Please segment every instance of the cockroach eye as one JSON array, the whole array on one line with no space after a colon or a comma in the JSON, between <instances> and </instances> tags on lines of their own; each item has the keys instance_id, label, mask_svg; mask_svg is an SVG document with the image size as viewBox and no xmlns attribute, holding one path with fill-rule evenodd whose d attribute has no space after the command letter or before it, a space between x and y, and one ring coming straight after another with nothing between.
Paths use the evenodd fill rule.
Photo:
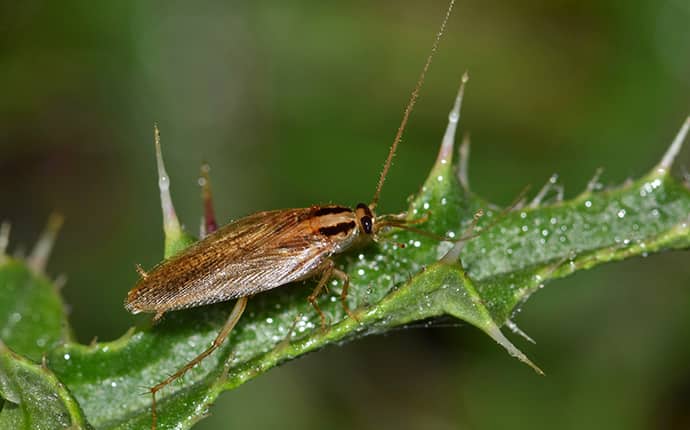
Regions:
<instances>
[{"instance_id":1,"label":"cockroach eye","mask_svg":"<svg viewBox=\"0 0 690 430\"><path fill-rule=\"evenodd\" d=\"M365 233L368 234L372 234L373 222L371 217L365 215L360 218L360 222Z\"/></svg>"}]
</instances>

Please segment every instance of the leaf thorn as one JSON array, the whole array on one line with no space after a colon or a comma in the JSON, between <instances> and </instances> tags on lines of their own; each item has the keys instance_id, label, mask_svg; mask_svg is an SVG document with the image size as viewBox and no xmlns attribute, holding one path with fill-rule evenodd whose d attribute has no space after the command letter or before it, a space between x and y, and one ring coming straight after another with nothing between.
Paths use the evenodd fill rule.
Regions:
<instances>
[{"instance_id":1,"label":"leaf thorn","mask_svg":"<svg viewBox=\"0 0 690 430\"><path fill-rule=\"evenodd\" d=\"M554 173L549 179L530 203L528 206L530 208L535 208L539 206L545 198L549 192L553 189L557 189L558 194L560 197L562 193L557 186L558 174Z\"/></svg>"},{"instance_id":2,"label":"leaf thorn","mask_svg":"<svg viewBox=\"0 0 690 430\"><path fill-rule=\"evenodd\" d=\"M218 227L215 216L209 172L210 172L210 165L204 161L200 169L200 175L198 182L202 190L202 197L204 213L202 220L200 231L200 237L204 237L208 234L213 233Z\"/></svg>"},{"instance_id":3,"label":"leaf thorn","mask_svg":"<svg viewBox=\"0 0 690 430\"><path fill-rule=\"evenodd\" d=\"M603 172L603 167L598 167L600 168L597 168L593 176L587 184L586 193L590 193L595 191L601 189L602 185L599 181L600 178Z\"/></svg>"},{"instance_id":4,"label":"leaf thorn","mask_svg":"<svg viewBox=\"0 0 690 430\"><path fill-rule=\"evenodd\" d=\"M667 173L670 169L676 157L681 150L682 146L690 128L690 116L688 116L675 137L670 146L657 167L657 172L661 174Z\"/></svg>"},{"instance_id":5,"label":"leaf thorn","mask_svg":"<svg viewBox=\"0 0 690 430\"><path fill-rule=\"evenodd\" d=\"M528 335L522 330L518 327L516 323L511 320L507 320L505 324L512 332L522 337L532 344L536 344L535 340Z\"/></svg>"},{"instance_id":6,"label":"leaf thorn","mask_svg":"<svg viewBox=\"0 0 690 430\"><path fill-rule=\"evenodd\" d=\"M452 162L452 155L457 127L459 121L465 85L469 78L469 77L466 71L462 76L460 86L454 102L453 107L448 116L448 122L446 130L443 137L441 147L437 159L436 164L446 164Z\"/></svg>"},{"instance_id":7,"label":"leaf thorn","mask_svg":"<svg viewBox=\"0 0 690 430\"><path fill-rule=\"evenodd\" d=\"M172 200L170 192L170 179L166 170L162 154L159 128L157 123L154 123L154 141L158 175L158 184L160 193L160 197L163 216L163 225L166 238L166 242L172 238L178 238L182 231Z\"/></svg>"},{"instance_id":8,"label":"leaf thorn","mask_svg":"<svg viewBox=\"0 0 690 430\"><path fill-rule=\"evenodd\" d=\"M63 216L57 213L54 213L49 216L48 221L44 230L28 258L27 263L31 268L38 272L43 272L49 258L58 234L64 220Z\"/></svg>"},{"instance_id":9,"label":"leaf thorn","mask_svg":"<svg viewBox=\"0 0 690 430\"><path fill-rule=\"evenodd\" d=\"M460 183L466 192L470 190L469 181L469 167L470 147L471 143L470 136L469 132L465 132L463 136L462 142L459 148L459 164L457 174L458 179Z\"/></svg>"},{"instance_id":10,"label":"leaf thorn","mask_svg":"<svg viewBox=\"0 0 690 430\"><path fill-rule=\"evenodd\" d=\"M537 373L542 376L546 374L537 366L521 351L516 347L506 338L495 324L493 324L486 328L486 333L496 341L500 345L505 348L510 355L518 359L532 368Z\"/></svg>"},{"instance_id":11,"label":"leaf thorn","mask_svg":"<svg viewBox=\"0 0 690 430\"><path fill-rule=\"evenodd\" d=\"M8 247L11 228L11 224L7 221L3 221L0 225L0 262L6 255L7 247Z\"/></svg>"}]
</instances>

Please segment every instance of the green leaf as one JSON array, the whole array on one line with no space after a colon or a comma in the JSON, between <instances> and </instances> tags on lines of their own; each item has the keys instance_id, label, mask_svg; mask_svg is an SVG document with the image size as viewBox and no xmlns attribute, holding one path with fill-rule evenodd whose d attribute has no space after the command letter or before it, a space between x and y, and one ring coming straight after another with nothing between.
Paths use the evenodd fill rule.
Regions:
<instances>
[{"instance_id":1,"label":"green leaf","mask_svg":"<svg viewBox=\"0 0 690 430\"><path fill-rule=\"evenodd\" d=\"M189 428L203 416L219 393L238 386L281 363L327 345L386 331L393 327L446 314L462 319L486 332L513 355L530 364L526 357L506 339L499 329L530 296L548 281L606 262L671 249L690 248L690 190L669 175L667 166L617 188L585 192L573 200L534 204L505 214L462 187L453 170L449 147L445 147L422 190L412 201L407 215L411 218L429 217L420 227L436 234L459 236L467 229L476 210L485 207L486 214L472 231L482 233L463 245L437 241L412 231L391 231L382 242L342 256L338 262L351 278L349 302L359 321L347 317L339 302L340 285L335 281L318 302L331 323L326 331L321 331L319 317L305 300L314 283L292 285L252 298L246 312L223 346L182 378L158 394L159 428ZM81 404L91 424L100 429L136 429L150 426L150 397L146 390L191 360L212 342L233 304L224 303L168 314L157 326L135 330L117 341L86 346L69 343L49 353L48 363Z\"/></svg>"},{"instance_id":2,"label":"green leaf","mask_svg":"<svg viewBox=\"0 0 690 430\"><path fill-rule=\"evenodd\" d=\"M0 341L0 398L0 428L18 430L42 430L71 429L75 430L89 428L84 419L78 404L59 380L47 368L36 364L12 351Z\"/></svg>"},{"instance_id":3,"label":"green leaf","mask_svg":"<svg viewBox=\"0 0 690 430\"><path fill-rule=\"evenodd\" d=\"M42 274L32 269L24 262L9 258L0 256L0 339L13 350L33 360L39 360L44 352L69 338L68 326L64 309L56 287Z\"/></svg>"},{"instance_id":4,"label":"green leaf","mask_svg":"<svg viewBox=\"0 0 690 430\"><path fill-rule=\"evenodd\" d=\"M671 164L690 125L688 120L660 164L649 175L616 188L598 190L594 184L574 200L548 199L548 187L531 202L505 212L469 191L464 170L456 176L451 157L460 101L459 95L436 163L420 192L411 200L406 217L422 221L415 227L427 231L395 230L385 233L379 242L340 256L336 262L350 277L349 305L358 319L348 318L339 300L341 284L334 280L318 302L330 324L322 332L319 317L306 300L314 285L313 281L282 287L252 298L239 324L216 352L158 394L159 429L186 429L202 418L220 392L236 387L279 364L328 345L386 331L398 326L443 315L452 315L481 329L518 359L536 368L499 330L504 324L521 333L509 319L546 282L607 262L666 250L690 248L690 189L669 175ZM54 287L24 264L0 254L0 310L10 317L19 311L23 318L2 332L2 338L17 350L35 359L45 351L45 363L64 386L47 370L2 348L3 371L0 386L6 400L1 417L9 420L14 407L22 408L22 423L46 423L47 428L63 427L67 416L74 426L84 426L74 395L90 424L99 429L147 429L151 422L151 399L147 389L176 371L210 345L233 306L230 302L170 313L156 326L132 330L114 342L82 345L69 341L51 348L59 339L65 339L64 314ZM189 245L190 237L181 230L169 193L169 182L157 142L159 179L166 237L165 258ZM461 242L439 241L428 236L460 237L471 233L471 239ZM40 315L24 328L16 325L32 314ZM42 408L38 392L50 397L50 407ZM481 207L486 214L474 226L473 217Z\"/></svg>"}]
</instances>

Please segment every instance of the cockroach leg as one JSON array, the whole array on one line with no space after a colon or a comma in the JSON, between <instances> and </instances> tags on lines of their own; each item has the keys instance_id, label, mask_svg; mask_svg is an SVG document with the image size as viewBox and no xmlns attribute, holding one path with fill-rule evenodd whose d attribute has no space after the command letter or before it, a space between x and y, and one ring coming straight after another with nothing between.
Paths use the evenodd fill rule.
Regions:
<instances>
[{"instance_id":1,"label":"cockroach leg","mask_svg":"<svg viewBox=\"0 0 690 430\"><path fill-rule=\"evenodd\" d=\"M191 369L216 350L224 341L238 322L246 307L248 297L240 297L236 302L232 311L223 327L214 340L210 347L189 362L173 374L161 382L149 389L152 396L152 430L156 429L157 420L156 409L156 393L169 384L184 375L187 371Z\"/></svg>"},{"instance_id":2,"label":"cockroach leg","mask_svg":"<svg viewBox=\"0 0 690 430\"><path fill-rule=\"evenodd\" d=\"M331 260L326 260L323 264L322 275L317 285L312 292L308 297L309 302L319 315L321 319L321 323L322 331L326 331L326 318L324 314L319 307L317 303L317 299L327 282L332 276L334 272L335 268L335 263Z\"/></svg>"},{"instance_id":3,"label":"cockroach leg","mask_svg":"<svg viewBox=\"0 0 690 430\"><path fill-rule=\"evenodd\" d=\"M302 317L302 314L297 314L294 319L286 335L276 347L276 351L286 347L290 344L295 328L299 322Z\"/></svg>"},{"instance_id":4,"label":"cockroach leg","mask_svg":"<svg viewBox=\"0 0 690 430\"><path fill-rule=\"evenodd\" d=\"M136 264L135 267L135 269L140 277L145 280L148 276L147 272L144 270L140 264Z\"/></svg>"},{"instance_id":5,"label":"cockroach leg","mask_svg":"<svg viewBox=\"0 0 690 430\"><path fill-rule=\"evenodd\" d=\"M349 276L344 272L334 267L333 271L333 275L338 278L343 282L343 285L340 298L343 308L347 315L355 321L359 322L359 319L355 315L350 309L347 303L347 298L349 287Z\"/></svg>"},{"instance_id":6,"label":"cockroach leg","mask_svg":"<svg viewBox=\"0 0 690 430\"><path fill-rule=\"evenodd\" d=\"M163 316L165 313L165 311L158 311L156 313L152 319L152 321L154 324L158 322Z\"/></svg>"}]
</instances>

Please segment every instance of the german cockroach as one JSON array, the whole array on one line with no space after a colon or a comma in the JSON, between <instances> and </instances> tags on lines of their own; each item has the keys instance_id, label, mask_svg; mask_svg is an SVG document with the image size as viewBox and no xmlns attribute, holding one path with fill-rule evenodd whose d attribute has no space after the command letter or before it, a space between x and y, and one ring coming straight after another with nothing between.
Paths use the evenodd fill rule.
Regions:
<instances>
[{"instance_id":1,"label":"german cockroach","mask_svg":"<svg viewBox=\"0 0 690 430\"><path fill-rule=\"evenodd\" d=\"M331 257L347 251L356 245L376 241L383 228L394 227L414 229L410 225L425 220L409 221L395 215L377 216L375 212L381 191L410 114L417 100L426 75L455 2L451 1L415 87L411 95L380 175L374 196L369 204L361 203L354 208L336 205L317 206L259 212L234 221L213 231L194 244L146 272L139 267L140 280L128 294L125 303L126 309L133 313L154 313L157 320L166 312L235 299L236 303L229 317L210 347L169 377L150 389L153 398L152 409L152 429L156 427L156 393L200 362L221 345L240 318L251 295L317 276L319 280L308 300L318 313L325 327L325 317L317 305L316 299L328 281L335 276L343 282L341 301L347 315L356 319L356 315L348 306L346 300L349 283L348 275L335 266ZM161 164L159 135L156 127L156 142L157 154ZM211 231L216 223L207 223Z\"/></svg>"}]
</instances>

